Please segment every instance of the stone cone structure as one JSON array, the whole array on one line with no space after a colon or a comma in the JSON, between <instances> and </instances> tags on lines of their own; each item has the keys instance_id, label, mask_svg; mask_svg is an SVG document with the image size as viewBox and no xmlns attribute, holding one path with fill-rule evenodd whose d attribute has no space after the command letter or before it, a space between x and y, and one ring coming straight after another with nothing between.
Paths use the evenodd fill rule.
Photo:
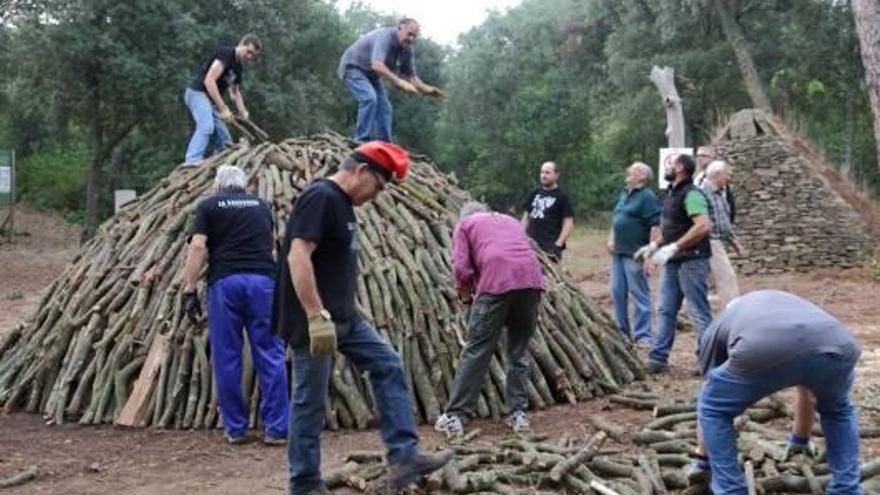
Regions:
<instances>
[{"instance_id":1,"label":"stone cone structure","mask_svg":"<svg viewBox=\"0 0 880 495\"><path fill-rule=\"evenodd\" d=\"M5 408L41 412L53 423L75 420L83 424L155 425L180 428L210 428L219 424L207 332L191 325L184 314L182 293L185 240L197 202L211 192L215 168L222 164L236 164L247 173L250 188L274 207L276 239L283 239L287 217L299 192L313 179L327 175L351 150L354 144L334 134L240 147L210 159L198 168L178 169L107 222L49 288L33 315L0 344L0 402ZM450 236L459 208L470 197L424 157L414 157L410 176L405 184L391 185L375 201L356 209L361 230L359 258L360 272L357 305L402 356L416 417L422 421L434 422L447 399L466 334L464 315L451 282ZM539 311L539 329L529 348L532 359L527 394L533 409L561 402L572 403L619 390L620 385L643 376L640 363L606 314L541 254L548 288ZM365 427L375 419L374 402L366 377L340 357L335 362L328 401L327 424L330 428ZM480 416L503 416L505 355L496 353L479 401ZM250 398L251 427L258 423L259 389L246 347L242 380L246 398Z\"/></svg>"},{"instance_id":2,"label":"stone cone structure","mask_svg":"<svg viewBox=\"0 0 880 495\"><path fill-rule=\"evenodd\" d=\"M804 271L818 267L833 267L848 268L862 265L876 244L866 215L868 209L859 203L866 201L846 189L847 185L800 140L792 136L781 123L759 110L739 111L720 132L713 143L717 157L734 166L734 189L737 203L736 228L739 239L749 251L748 258L733 259L742 274L768 273L773 274L794 271Z\"/></svg>"}]
</instances>

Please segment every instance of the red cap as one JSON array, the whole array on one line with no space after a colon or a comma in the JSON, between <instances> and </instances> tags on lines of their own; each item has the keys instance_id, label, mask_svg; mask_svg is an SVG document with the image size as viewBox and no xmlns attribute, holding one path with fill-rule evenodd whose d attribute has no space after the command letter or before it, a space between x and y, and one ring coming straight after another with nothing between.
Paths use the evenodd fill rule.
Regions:
<instances>
[{"instance_id":1,"label":"red cap","mask_svg":"<svg viewBox=\"0 0 880 495\"><path fill-rule=\"evenodd\" d=\"M356 159L364 161L388 180L403 181L407 175L410 163L408 152L402 148L394 144L382 141L371 141L358 146L352 154Z\"/></svg>"}]
</instances>

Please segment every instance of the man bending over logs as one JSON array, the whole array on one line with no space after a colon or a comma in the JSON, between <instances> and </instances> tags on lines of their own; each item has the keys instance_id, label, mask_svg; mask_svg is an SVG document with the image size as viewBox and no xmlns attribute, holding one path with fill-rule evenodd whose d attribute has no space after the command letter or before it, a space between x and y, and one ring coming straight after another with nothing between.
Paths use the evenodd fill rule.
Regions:
<instances>
[{"instance_id":1,"label":"man bending over logs","mask_svg":"<svg viewBox=\"0 0 880 495\"><path fill-rule=\"evenodd\" d=\"M703 337L699 354L700 364L705 381L698 402L698 420L708 460L703 459L703 469L708 465L711 476L711 491L717 495L747 494L747 483L738 463L733 419L759 399L788 387L799 386L800 397L795 432L790 439L789 452L807 443L806 433L809 429L809 411L802 411L807 391L814 394L826 442L831 481L826 490L828 494L860 494L858 419L856 412L848 397L854 376L854 366L860 355L860 345L838 319L808 301L786 292L762 289L733 300L728 307L709 327ZM693 469L688 478L694 479Z\"/></svg>"},{"instance_id":2,"label":"man bending over logs","mask_svg":"<svg viewBox=\"0 0 880 495\"><path fill-rule=\"evenodd\" d=\"M451 436L459 436L463 430L462 419L474 414L480 391L504 326L508 328L506 347L508 358L506 385L507 424L516 432L528 431L530 427L526 410L528 405L525 388L528 378L528 342L535 333L538 307L544 286L540 263L521 224L515 219L506 215L487 211L486 207L476 202L469 202L462 207L459 222L454 229L452 243L453 270L460 299L467 304L473 303L469 314L467 343L462 352L446 411L436 420L435 429Z\"/></svg>"},{"instance_id":3,"label":"man bending over logs","mask_svg":"<svg viewBox=\"0 0 880 495\"><path fill-rule=\"evenodd\" d=\"M374 199L390 180L403 181L410 164L407 152L394 144L374 141L361 145L339 165L338 171L328 178L315 181L300 194L288 222L287 233L282 252L288 256L279 274L273 327L287 337L293 349L293 395L291 403L288 453L290 493L295 495L327 493L320 471L320 433L324 424L326 401L334 353L338 350L360 370L367 371L375 396L382 438L387 448L393 489L402 489L422 476L440 468L452 458L451 450L429 455L418 450L418 438L401 360L392 348L356 310L355 303L358 269L358 226L353 208Z\"/></svg>"}]
</instances>

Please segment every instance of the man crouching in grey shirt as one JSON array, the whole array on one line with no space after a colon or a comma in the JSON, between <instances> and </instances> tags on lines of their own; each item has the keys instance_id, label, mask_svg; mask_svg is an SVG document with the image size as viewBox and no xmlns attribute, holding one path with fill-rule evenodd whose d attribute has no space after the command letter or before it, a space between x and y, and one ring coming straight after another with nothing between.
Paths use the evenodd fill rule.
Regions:
<instances>
[{"instance_id":1,"label":"man crouching in grey shirt","mask_svg":"<svg viewBox=\"0 0 880 495\"><path fill-rule=\"evenodd\" d=\"M827 494L860 494L858 418L848 396L854 377L854 366L862 351L849 330L835 317L806 300L784 291L759 290L733 300L726 309L707 329L700 343L699 362L705 380L698 402L698 421L708 459L702 458L702 470L711 476L711 491L717 495L747 494L746 480L737 461L736 435L733 420L759 399L786 388L798 385L801 397L813 393L825 437L831 476ZM790 439L791 444L806 444L808 439L794 433Z\"/></svg>"}]
</instances>

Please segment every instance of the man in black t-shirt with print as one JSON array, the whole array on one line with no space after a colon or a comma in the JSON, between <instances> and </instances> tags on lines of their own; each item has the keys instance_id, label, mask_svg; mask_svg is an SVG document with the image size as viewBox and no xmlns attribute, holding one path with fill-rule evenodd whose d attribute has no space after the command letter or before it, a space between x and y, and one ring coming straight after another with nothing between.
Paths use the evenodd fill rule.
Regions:
<instances>
[{"instance_id":1,"label":"man in black t-shirt with print","mask_svg":"<svg viewBox=\"0 0 880 495\"><path fill-rule=\"evenodd\" d=\"M355 304L358 270L358 226L353 207L369 202L392 180L404 180L409 167L407 151L391 143L372 141L360 146L339 165L337 172L328 178L315 181L300 194L288 221L287 234L281 251L286 257L278 276L272 327L286 337L293 349L292 361L294 382L291 402L288 450L290 493L295 495L327 493L320 474L320 433L324 423L326 400L334 353L338 350L360 370L368 372L375 398L382 438L388 451L392 489L402 489L420 477L442 467L452 458L452 452L425 454L418 450L418 437L401 359L370 323L356 311Z\"/></svg>"},{"instance_id":2,"label":"man in black t-shirt with print","mask_svg":"<svg viewBox=\"0 0 880 495\"><path fill-rule=\"evenodd\" d=\"M236 47L223 46L215 50L201 62L194 79L186 88L184 99L196 126L186 151L184 166L197 166L203 159L208 146L212 144L212 151L216 153L222 152L231 139L226 123L230 122L235 118L225 103L223 96L227 89L241 117L246 119L249 117L240 89L242 83L243 65L252 63L260 52L262 45L260 39L254 34L245 35Z\"/></svg>"},{"instance_id":3,"label":"man in black t-shirt with print","mask_svg":"<svg viewBox=\"0 0 880 495\"><path fill-rule=\"evenodd\" d=\"M245 442L249 416L247 402L242 389L242 327L246 329L254 364L260 383L260 408L262 424L265 430L264 442L273 445L284 444L287 438L289 397L284 342L271 331L272 299L275 283L275 263L272 256L273 238L272 210L263 200L245 192L246 176L238 166L218 166L215 182L217 193L199 203L197 207L185 267L185 299L187 316L196 325L201 315L201 307L197 293L197 282L206 253L208 257L207 299L208 303L208 325L215 382L224 429L229 442L235 444Z\"/></svg>"},{"instance_id":4,"label":"man in black t-shirt with print","mask_svg":"<svg viewBox=\"0 0 880 495\"><path fill-rule=\"evenodd\" d=\"M523 205L524 213L521 221L528 233L544 251L557 261L561 260L562 253L566 246L566 242L574 227L573 214L573 209L567 194L558 185L558 166L553 162L546 162L541 166L540 177L541 185L530 193Z\"/></svg>"}]
</instances>

